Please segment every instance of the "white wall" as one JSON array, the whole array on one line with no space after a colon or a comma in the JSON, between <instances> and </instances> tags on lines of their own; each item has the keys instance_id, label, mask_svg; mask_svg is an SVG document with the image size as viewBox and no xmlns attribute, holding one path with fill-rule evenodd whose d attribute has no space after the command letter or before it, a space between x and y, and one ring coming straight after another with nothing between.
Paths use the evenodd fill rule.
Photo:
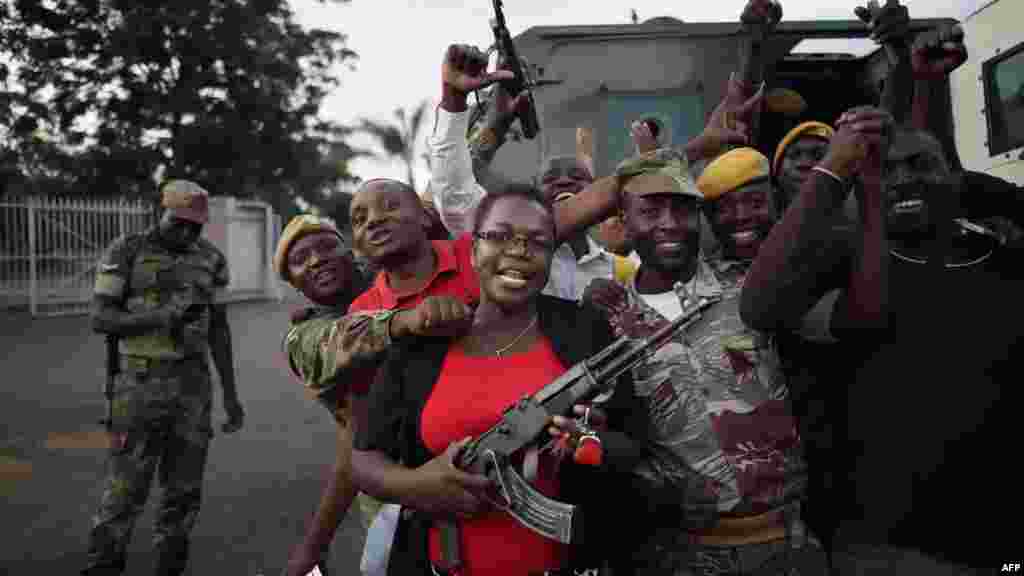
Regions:
<instances>
[{"instance_id":1,"label":"white wall","mask_svg":"<svg viewBox=\"0 0 1024 576\"><path fill-rule=\"evenodd\" d=\"M951 94L953 105L957 148L965 169L988 173L1024 186L1024 159L1019 158L1023 152L1021 148L994 156L990 155L987 143L988 136L985 112L984 86L982 76L984 62L1024 42L1024 0L997 0L967 18L963 23L969 60L951 76Z\"/></svg>"},{"instance_id":2,"label":"white wall","mask_svg":"<svg viewBox=\"0 0 1024 576\"><path fill-rule=\"evenodd\" d=\"M281 287L272 269L272 256L280 223L269 205L260 201L244 200L228 197L212 197L210 201L210 221L204 229L204 236L222 251L229 261L230 281L228 288L229 301L274 299L281 299Z\"/></svg>"}]
</instances>

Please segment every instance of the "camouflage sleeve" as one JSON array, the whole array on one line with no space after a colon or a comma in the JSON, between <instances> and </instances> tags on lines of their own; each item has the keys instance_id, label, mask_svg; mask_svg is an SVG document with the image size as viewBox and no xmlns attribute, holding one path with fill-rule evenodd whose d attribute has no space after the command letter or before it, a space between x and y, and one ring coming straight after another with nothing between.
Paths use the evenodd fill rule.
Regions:
<instances>
[{"instance_id":1,"label":"camouflage sleeve","mask_svg":"<svg viewBox=\"0 0 1024 576\"><path fill-rule=\"evenodd\" d=\"M319 401L329 404L328 408L333 411L336 406L329 399L337 396L344 391L339 389L359 372L380 362L391 344L389 322L395 310L358 312L346 315L334 314L316 317L291 326L285 338L285 351L291 370L303 383L307 392Z\"/></svg>"},{"instance_id":2,"label":"camouflage sleeve","mask_svg":"<svg viewBox=\"0 0 1024 576\"><path fill-rule=\"evenodd\" d=\"M131 274L132 245L129 237L120 237L108 247L97 264L94 287L94 295L112 298L119 301L123 299L126 286Z\"/></svg>"}]
</instances>

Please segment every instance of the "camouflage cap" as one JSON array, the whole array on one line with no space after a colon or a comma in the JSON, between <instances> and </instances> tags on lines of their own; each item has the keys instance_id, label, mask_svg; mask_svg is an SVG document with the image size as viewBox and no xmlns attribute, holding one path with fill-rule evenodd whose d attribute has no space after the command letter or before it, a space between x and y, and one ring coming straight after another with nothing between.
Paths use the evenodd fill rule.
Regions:
<instances>
[{"instance_id":1,"label":"camouflage cap","mask_svg":"<svg viewBox=\"0 0 1024 576\"><path fill-rule=\"evenodd\" d=\"M687 158L679 151L669 148L660 148L623 161L617 166L615 175L625 180L623 191L640 196L658 194L676 194L700 199L704 198L689 175Z\"/></svg>"},{"instance_id":2,"label":"camouflage cap","mask_svg":"<svg viewBox=\"0 0 1024 576\"><path fill-rule=\"evenodd\" d=\"M321 232L332 233L344 242L344 238L331 220L310 214L302 214L294 217L283 230L274 255L273 262L274 269L284 282L292 283L288 269L287 260L288 252L293 244L300 238L309 234Z\"/></svg>"},{"instance_id":3,"label":"camouflage cap","mask_svg":"<svg viewBox=\"0 0 1024 576\"><path fill-rule=\"evenodd\" d=\"M162 187L162 198L161 205L176 217L200 224L207 224L209 217L208 199L209 195L207 191L194 182L186 180L170 180Z\"/></svg>"}]
</instances>

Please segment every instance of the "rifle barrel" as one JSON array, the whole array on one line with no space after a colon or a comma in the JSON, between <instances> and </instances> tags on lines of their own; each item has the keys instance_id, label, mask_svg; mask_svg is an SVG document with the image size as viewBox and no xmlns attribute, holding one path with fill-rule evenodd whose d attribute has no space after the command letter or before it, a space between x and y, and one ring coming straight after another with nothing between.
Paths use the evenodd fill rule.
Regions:
<instances>
[{"instance_id":1,"label":"rifle barrel","mask_svg":"<svg viewBox=\"0 0 1024 576\"><path fill-rule=\"evenodd\" d=\"M609 365L599 369L601 371L593 376L596 380L604 382L613 380L645 358L653 354L671 339L674 334L699 318L699 312L702 308L702 304L697 304L694 308L686 311L676 319L659 329L655 333L643 340L630 345L630 350L617 358L613 358Z\"/></svg>"}]
</instances>

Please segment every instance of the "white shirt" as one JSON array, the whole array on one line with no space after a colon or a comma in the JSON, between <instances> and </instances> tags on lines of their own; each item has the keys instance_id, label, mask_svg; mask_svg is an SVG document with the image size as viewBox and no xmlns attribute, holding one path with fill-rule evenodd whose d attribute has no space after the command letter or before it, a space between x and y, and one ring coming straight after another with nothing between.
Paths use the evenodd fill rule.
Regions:
<instances>
[{"instance_id":1,"label":"white shirt","mask_svg":"<svg viewBox=\"0 0 1024 576\"><path fill-rule=\"evenodd\" d=\"M443 224L454 238L471 232L473 215L477 205L487 192L475 179L467 138L468 112L451 113L438 106L435 112L435 122L427 142L432 170L430 184L434 202ZM588 244L588 253L577 261L571 247L566 243L561 244L554 253L548 282L543 293L569 300L580 300L587 285L595 278L614 279L614 256L586 235Z\"/></svg>"},{"instance_id":2,"label":"white shirt","mask_svg":"<svg viewBox=\"0 0 1024 576\"><path fill-rule=\"evenodd\" d=\"M469 112L451 113L437 106L433 130L427 141L431 167L431 176L429 184L435 206L439 213L442 224L456 238L471 232L473 213L480 199L487 194L475 179L472 168L472 161L466 137L468 125Z\"/></svg>"},{"instance_id":3,"label":"white shirt","mask_svg":"<svg viewBox=\"0 0 1024 576\"><path fill-rule=\"evenodd\" d=\"M583 292L593 279L597 278L614 280L614 255L592 240L589 235L585 235L588 246L588 252L577 260L569 243L563 243L556 250L553 256L549 280L543 293L569 300L578 301L582 299Z\"/></svg>"}]
</instances>

